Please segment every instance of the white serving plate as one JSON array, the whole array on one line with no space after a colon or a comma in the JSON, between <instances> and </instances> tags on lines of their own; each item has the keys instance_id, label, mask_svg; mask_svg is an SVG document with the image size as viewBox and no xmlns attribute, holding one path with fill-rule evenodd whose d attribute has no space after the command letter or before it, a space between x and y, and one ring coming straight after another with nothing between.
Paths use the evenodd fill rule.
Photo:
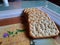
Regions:
<instances>
[{"instance_id":1,"label":"white serving plate","mask_svg":"<svg viewBox=\"0 0 60 45\"><path fill-rule=\"evenodd\" d=\"M21 16L21 14L23 10L24 9L12 9L14 10L10 10L0 11L0 19L10 18L15 17ZM59 25L60 25L60 21L59 23L60 19L60 14L57 13L48 8L44 7L35 7L47 13L53 21L54 21Z\"/></svg>"}]
</instances>

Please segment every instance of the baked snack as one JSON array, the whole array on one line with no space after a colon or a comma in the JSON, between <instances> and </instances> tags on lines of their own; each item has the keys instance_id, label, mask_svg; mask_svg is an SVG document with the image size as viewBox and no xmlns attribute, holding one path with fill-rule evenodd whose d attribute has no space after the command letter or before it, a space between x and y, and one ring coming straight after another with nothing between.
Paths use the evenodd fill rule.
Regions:
<instances>
[{"instance_id":1,"label":"baked snack","mask_svg":"<svg viewBox=\"0 0 60 45\"><path fill-rule=\"evenodd\" d=\"M0 45L30 45L30 41L28 37L26 37L25 32L23 25L24 24L18 23L17 24L13 24L5 26L1 26L0 29ZM5 34L7 34L6 33L10 35L8 36L9 35L2 36ZM9 34L8 32L9 30ZM2 32L2 33L1 34L1 32ZM12 34L12 32L13 32L13 33Z\"/></svg>"},{"instance_id":2,"label":"baked snack","mask_svg":"<svg viewBox=\"0 0 60 45\"><path fill-rule=\"evenodd\" d=\"M24 16L26 20L26 26L25 24L26 28L26 29L28 32L30 36L30 37L35 38L39 38L52 37L57 36L59 33L59 31L56 26L54 22L54 21L51 20L47 14L40 10L36 8L28 8L24 9L23 13L24 11ZM29 30L30 31L28 31L28 30Z\"/></svg>"}]
</instances>

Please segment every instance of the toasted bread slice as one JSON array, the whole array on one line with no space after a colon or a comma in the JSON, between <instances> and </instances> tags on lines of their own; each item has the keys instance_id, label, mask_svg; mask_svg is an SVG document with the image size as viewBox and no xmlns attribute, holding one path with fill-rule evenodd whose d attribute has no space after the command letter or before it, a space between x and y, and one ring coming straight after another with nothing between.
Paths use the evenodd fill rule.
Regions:
<instances>
[{"instance_id":1,"label":"toasted bread slice","mask_svg":"<svg viewBox=\"0 0 60 45\"><path fill-rule=\"evenodd\" d=\"M25 31L23 31L24 29L24 27L22 23L16 23L18 24L14 24L3 26L0 27L0 45L30 45L30 39L25 35ZM3 37L4 33L8 33L8 30L10 34L8 35L10 36L5 37L7 36ZM14 33L11 33L12 32ZM17 33L16 34L16 32L17 32Z\"/></svg>"},{"instance_id":2,"label":"toasted bread slice","mask_svg":"<svg viewBox=\"0 0 60 45\"><path fill-rule=\"evenodd\" d=\"M36 8L28 8L24 10L24 16L26 19L27 22L26 21L27 30L31 38L32 37L32 38L45 38L45 37L54 37L54 36L57 36L59 34L59 31L55 24L54 21L51 20L50 17L45 13L42 11ZM30 28L28 29L28 28ZM29 31L28 30L29 30Z\"/></svg>"}]
</instances>

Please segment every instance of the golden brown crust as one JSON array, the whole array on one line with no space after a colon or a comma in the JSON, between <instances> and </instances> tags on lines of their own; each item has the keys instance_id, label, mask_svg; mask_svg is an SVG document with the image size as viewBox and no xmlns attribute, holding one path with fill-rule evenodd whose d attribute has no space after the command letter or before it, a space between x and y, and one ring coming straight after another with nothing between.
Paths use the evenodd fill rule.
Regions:
<instances>
[{"instance_id":1,"label":"golden brown crust","mask_svg":"<svg viewBox=\"0 0 60 45\"><path fill-rule=\"evenodd\" d=\"M7 26L2 26L2 27L0 27L0 45L30 45L30 41L28 37L26 37L26 35L25 35L25 31L22 32L19 32L17 34L14 33L17 31L17 28L18 30L24 30L24 27L23 24L20 23L17 23L17 24L7 25ZM1 36L1 34L4 34L6 32L8 33L7 31L13 32L13 34L8 36L8 37L3 37L3 35ZM3 32L1 33L1 32ZM2 31L1 31L2 30Z\"/></svg>"},{"instance_id":2,"label":"golden brown crust","mask_svg":"<svg viewBox=\"0 0 60 45\"><path fill-rule=\"evenodd\" d=\"M54 37L57 36L59 34L59 32L56 26L52 20L50 19L50 17L49 18L47 14L36 8L28 8L24 10L24 15L27 21L26 21L26 24L25 25L26 25L26 29L28 32L31 38L32 37L32 38L47 38L47 37ZM39 35L36 33L36 35L35 35L35 33L33 34L32 33L34 32L34 29L33 29L34 28L34 26L33 27L31 25L34 25L35 22L36 21L38 20L38 21L41 21L43 19L45 19L43 18L45 16L45 18L48 18L48 20L49 20L48 23L50 23L49 21L51 21L52 23L51 23L53 27L55 27L56 30L55 30L57 33L56 34L53 34L54 32L51 34L47 36L42 36L40 35L40 36L36 36L36 35ZM40 22L36 22L36 24L40 25L38 23L40 23ZM42 15L42 19L40 19ZM32 33L30 32L33 31ZM53 24L55 25L53 26ZM41 30L39 30L40 32ZM43 22L42 25L43 25ZM35 17L37 17L35 18ZM27 29L27 28L29 28ZM44 20L45 21L45 20ZM47 23L47 22L46 22ZM46 25L47 25L47 24ZM51 26L50 26L51 27ZM35 27L36 28L36 27ZM38 27L37 28L38 28ZM41 29L41 28L40 28ZM48 28L49 29L49 28ZM32 30L33 29L33 30ZM47 31L47 30L46 30ZM44 35L44 34L43 35Z\"/></svg>"}]
</instances>

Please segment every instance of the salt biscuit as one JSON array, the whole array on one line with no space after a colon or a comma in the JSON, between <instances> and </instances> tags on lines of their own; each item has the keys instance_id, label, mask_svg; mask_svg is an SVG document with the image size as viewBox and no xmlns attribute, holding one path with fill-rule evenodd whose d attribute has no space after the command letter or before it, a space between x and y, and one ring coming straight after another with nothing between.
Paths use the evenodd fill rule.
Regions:
<instances>
[{"instance_id":1,"label":"salt biscuit","mask_svg":"<svg viewBox=\"0 0 60 45\"><path fill-rule=\"evenodd\" d=\"M48 15L42 11L36 8L27 8L25 9L24 10L24 17L26 18L27 22L26 27L29 28L29 33L30 37L35 38L39 38L52 37L57 36L59 33L59 31L54 22L55 21L52 21ZM27 31L28 31L28 30L27 29Z\"/></svg>"}]
</instances>

